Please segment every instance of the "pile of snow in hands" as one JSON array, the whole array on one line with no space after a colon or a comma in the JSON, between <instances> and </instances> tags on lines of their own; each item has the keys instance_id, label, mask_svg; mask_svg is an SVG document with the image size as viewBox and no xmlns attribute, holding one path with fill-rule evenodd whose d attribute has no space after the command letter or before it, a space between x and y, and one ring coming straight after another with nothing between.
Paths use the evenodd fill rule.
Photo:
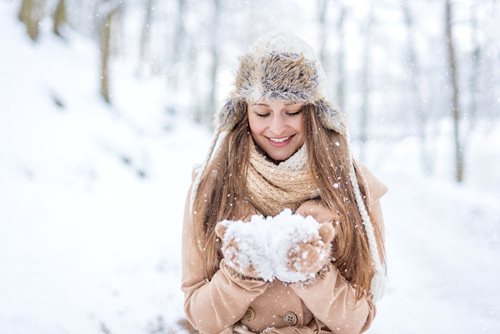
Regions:
<instances>
[{"instance_id":1,"label":"pile of snow in hands","mask_svg":"<svg viewBox=\"0 0 500 334\"><path fill-rule=\"evenodd\" d=\"M292 271L290 268L289 255L297 251L298 244L315 242L318 246L318 261L324 262L329 255L330 248L325 246L319 232L321 225L311 216L304 217L297 214L292 214L291 209L286 209L276 216L265 217L257 215L252 216L249 222L225 220L219 223L227 226L223 239L223 243L228 243L233 239L238 245L238 252L231 254L224 254L227 262L231 258L236 258L230 265L246 269L252 266L262 279L270 281L276 278L284 282L292 283L309 279L314 277L316 273L302 273L299 262L292 263ZM308 256L307 252L302 254L304 259Z\"/></svg>"}]
</instances>

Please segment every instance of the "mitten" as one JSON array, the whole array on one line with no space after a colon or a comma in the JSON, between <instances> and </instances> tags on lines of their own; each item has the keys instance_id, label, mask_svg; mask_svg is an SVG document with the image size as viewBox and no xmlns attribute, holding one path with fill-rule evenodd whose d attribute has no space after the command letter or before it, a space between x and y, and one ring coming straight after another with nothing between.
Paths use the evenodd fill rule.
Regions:
<instances>
[{"instance_id":1,"label":"mitten","mask_svg":"<svg viewBox=\"0 0 500 334\"><path fill-rule=\"evenodd\" d=\"M295 213L304 217L311 216L318 222L322 223L319 232L319 238L310 238L297 244L295 248L290 251L288 263L290 270L295 270L302 273L308 274L317 273L329 260L331 249L331 243L335 236L335 230L332 224L339 219L338 212L333 211L322 205L320 201L316 200L310 200L301 204Z\"/></svg>"},{"instance_id":2,"label":"mitten","mask_svg":"<svg viewBox=\"0 0 500 334\"><path fill-rule=\"evenodd\" d=\"M307 276L313 276L323 268L330 261L331 245L335 235L335 231L331 223L324 223L319 226L318 235L312 235L299 242L293 247L289 251L287 262L287 266L290 271L304 274Z\"/></svg>"},{"instance_id":3,"label":"mitten","mask_svg":"<svg viewBox=\"0 0 500 334\"><path fill-rule=\"evenodd\" d=\"M296 214L292 214L290 209L286 209L274 218L272 225L275 231L270 242L270 247L273 251L273 256L272 258L275 277L284 282L291 283L307 280L314 277L330 259L331 243L335 235L335 231L331 223L320 224L311 216L304 217Z\"/></svg>"},{"instance_id":4,"label":"mitten","mask_svg":"<svg viewBox=\"0 0 500 334\"><path fill-rule=\"evenodd\" d=\"M294 214L297 214L305 217L307 216L311 216L320 223L329 222L334 222L339 220L339 213L333 210L331 210L325 206L321 204L320 200L308 200L301 204Z\"/></svg>"},{"instance_id":5,"label":"mitten","mask_svg":"<svg viewBox=\"0 0 500 334\"><path fill-rule=\"evenodd\" d=\"M221 251L225 259L225 263L234 271L245 278L262 279L268 281L272 280L273 274L271 264L268 258L266 241L259 232L260 229L254 227L259 224L258 220L258 216L253 217L251 222L252 224L241 221L222 221L216 224L215 231L217 236L221 239L222 243Z\"/></svg>"}]
</instances>

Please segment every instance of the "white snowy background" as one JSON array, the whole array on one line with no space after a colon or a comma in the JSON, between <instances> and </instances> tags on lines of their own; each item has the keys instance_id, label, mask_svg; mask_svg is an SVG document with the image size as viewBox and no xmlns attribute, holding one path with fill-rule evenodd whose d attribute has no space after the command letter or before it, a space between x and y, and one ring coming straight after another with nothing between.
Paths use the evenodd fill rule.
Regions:
<instances>
[{"instance_id":1,"label":"white snowy background","mask_svg":"<svg viewBox=\"0 0 500 334\"><path fill-rule=\"evenodd\" d=\"M194 123L188 116L165 113L165 82L161 77L137 78L129 58L120 55L113 60L113 106L107 106L98 96L98 53L94 42L68 29L66 42L52 35L48 22L42 22L42 39L37 43L31 42L16 17L18 5L16 1L0 1L0 334L172 333L178 331L176 322L183 317L182 296L180 289L180 245L184 199L191 180L191 167L204 158L211 135L209 128ZM396 141L370 141L366 164L391 189L383 199L390 282L386 296L378 305L377 317L369 333L500 333L500 123L497 118L478 123L476 131L467 139L468 151L465 183L458 185L452 179L451 122L444 120L435 126L440 129L433 145L437 169L431 176L418 169L417 138L408 135ZM377 124L384 130L384 119L380 118ZM220 92L221 100L228 90Z\"/></svg>"}]
</instances>

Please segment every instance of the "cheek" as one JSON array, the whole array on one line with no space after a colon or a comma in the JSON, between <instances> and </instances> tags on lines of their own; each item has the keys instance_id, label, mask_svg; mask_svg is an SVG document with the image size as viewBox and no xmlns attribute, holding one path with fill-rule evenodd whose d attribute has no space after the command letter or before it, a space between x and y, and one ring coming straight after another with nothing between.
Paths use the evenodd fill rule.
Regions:
<instances>
[{"instance_id":1,"label":"cheek","mask_svg":"<svg viewBox=\"0 0 500 334\"><path fill-rule=\"evenodd\" d=\"M257 119L253 117L249 117L249 125L252 135L259 135L263 133L266 127L265 123L261 120Z\"/></svg>"},{"instance_id":2,"label":"cheek","mask_svg":"<svg viewBox=\"0 0 500 334\"><path fill-rule=\"evenodd\" d=\"M304 116L300 117L295 120L294 121L292 126L297 132L298 133L302 135L304 134L304 127L305 129L304 122Z\"/></svg>"}]
</instances>

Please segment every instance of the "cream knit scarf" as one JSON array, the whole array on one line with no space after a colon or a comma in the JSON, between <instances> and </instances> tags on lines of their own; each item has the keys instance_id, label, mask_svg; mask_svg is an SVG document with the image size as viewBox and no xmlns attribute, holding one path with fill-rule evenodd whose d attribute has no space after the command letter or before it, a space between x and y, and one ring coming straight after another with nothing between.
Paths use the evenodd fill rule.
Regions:
<instances>
[{"instance_id":1,"label":"cream knit scarf","mask_svg":"<svg viewBox=\"0 0 500 334\"><path fill-rule=\"evenodd\" d=\"M294 211L305 201L317 197L319 193L314 179L307 167L307 153L305 144L294 154L291 157L277 165L266 159L264 155L258 151L253 141L254 140L250 140L250 157L247 178L247 188L254 203L267 215L276 215L285 208L289 208Z\"/></svg>"}]
</instances>

